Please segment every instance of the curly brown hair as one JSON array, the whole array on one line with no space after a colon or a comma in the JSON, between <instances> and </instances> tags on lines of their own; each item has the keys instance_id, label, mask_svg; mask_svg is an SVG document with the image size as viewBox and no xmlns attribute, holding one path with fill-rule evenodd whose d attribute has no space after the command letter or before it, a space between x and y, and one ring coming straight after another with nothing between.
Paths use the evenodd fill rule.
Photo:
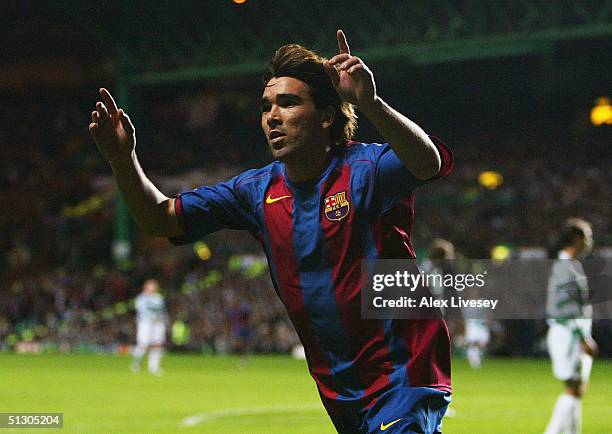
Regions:
<instances>
[{"instance_id":1,"label":"curly brown hair","mask_svg":"<svg viewBox=\"0 0 612 434\"><path fill-rule=\"evenodd\" d=\"M332 106L336 114L331 129L331 139L334 144L341 145L352 139L354 133L357 128L357 117L353 105L342 100L335 89L323 66L323 62L328 60L315 52L297 44L290 44L281 47L276 51L263 76L264 87L273 77L291 77L302 81L307 84L316 107L320 109Z\"/></svg>"}]
</instances>

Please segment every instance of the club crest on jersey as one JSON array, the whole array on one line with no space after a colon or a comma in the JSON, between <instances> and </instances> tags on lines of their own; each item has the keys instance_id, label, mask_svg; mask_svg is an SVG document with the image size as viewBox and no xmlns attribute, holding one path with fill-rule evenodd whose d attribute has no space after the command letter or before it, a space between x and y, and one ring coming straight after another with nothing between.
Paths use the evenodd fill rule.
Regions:
<instances>
[{"instance_id":1,"label":"club crest on jersey","mask_svg":"<svg viewBox=\"0 0 612 434\"><path fill-rule=\"evenodd\" d=\"M327 197L326 197L324 201L324 213L327 219L331 221L340 221L348 215L350 208L350 204L346 198L346 191L343 191Z\"/></svg>"}]
</instances>

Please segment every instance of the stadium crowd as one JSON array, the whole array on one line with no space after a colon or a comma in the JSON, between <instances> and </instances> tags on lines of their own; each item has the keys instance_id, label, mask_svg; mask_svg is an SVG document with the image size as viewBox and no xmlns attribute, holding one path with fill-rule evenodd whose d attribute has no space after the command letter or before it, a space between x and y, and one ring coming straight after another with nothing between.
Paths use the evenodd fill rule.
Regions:
<instances>
[{"instance_id":1,"label":"stadium crowd","mask_svg":"<svg viewBox=\"0 0 612 434\"><path fill-rule=\"evenodd\" d=\"M116 351L119 346L134 343L135 333L132 302L143 280L153 276L161 282L170 318L172 345L178 349L217 352L234 351L241 328L249 329L247 349L258 352L289 352L299 341L274 291L254 241L234 231L208 237L201 253L190 247L171 249L167 242L135 236L132 266L120 270L110 258L114 219L114 187L106 166L86 132L89 96L81 95L62 102L37 94L8 97L11 104L0 105L0 122L10 127L0 131L0 188L7 202L0 212L1 287L0 320L0 349L13 349L21 342L37 342L47 349ZM458 162L450 180L427 186L428 194L418 195L413 239L421 258L433 237L449 238L466 257L489 258L492 246L548 246L555 229L567 216L580 215L593 222L596 244L612 246L612 220L608 211L612 185L609 151L600 151L605 143L587 143L595 152L571 155L571 144L539 144L541 149L557 150L551 156L530 155L535 143L514 141L495 153L487 141L454 143ZM243 168L264 163L266 156L257 121L237 96L224 98L203 94L186 102L158 104L148 115L165 119L164 127L144 132L142 143L149 143L152 151L141 151L143 164L169 194L225 178ZM526 333L527 327L508 322L504 340L524 339L528 353L538 350L535 333ZM479 183L479 173L493 170L503 177L490 184ZM612 350L608 333L601 343L603 353ZM240 119L247 125L243 128L225 128ZM237 307L243 313L237 317L230 312ZM255 152L247 145L262 142ZM217 143L242 144L220 148Z\"/></svg>"}]
</instances>

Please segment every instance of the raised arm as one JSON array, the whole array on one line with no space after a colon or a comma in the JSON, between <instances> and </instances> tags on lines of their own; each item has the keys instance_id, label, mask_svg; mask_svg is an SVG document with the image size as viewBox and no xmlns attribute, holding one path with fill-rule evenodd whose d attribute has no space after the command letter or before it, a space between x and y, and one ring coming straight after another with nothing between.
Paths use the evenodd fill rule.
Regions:
<instances>
[{"instance_id":1,"label":"raised arm","mask_svg":"<svg viewBox=\"0 0 612 434\"><path fill-rule=\"evenodd\" d=\"M114 100L108 91L102 87L100 93L102 100L96 103L96 110L92 112L92 121L89 126L89 130L102 156L108 160L113 171L117 184L130 211L141 230L150 236L170 237L182 235L182 228L174 209L174 200L167 197L148 179L138 161L135 149L136 145L135 129L127 114L118 108Z\"/></svg>"},{"instance_id":2,"label":"raised arm","mask_svg":"<svg viewBox=\"0 0 612 434\"><path fill-rule=\"evenodd\" d=\"M375 83L372 72L359 57L351 55L346 38L342 30L337 30L337 36L340 53L325 62L324 66L340 96L345 100L355 105L373 124L389 144L400 160L417 179L425 180L435 176L440 169L441 161L439 152L427 134L415 123L391 107L377 95Z\"/></svg>"}]
</instances>

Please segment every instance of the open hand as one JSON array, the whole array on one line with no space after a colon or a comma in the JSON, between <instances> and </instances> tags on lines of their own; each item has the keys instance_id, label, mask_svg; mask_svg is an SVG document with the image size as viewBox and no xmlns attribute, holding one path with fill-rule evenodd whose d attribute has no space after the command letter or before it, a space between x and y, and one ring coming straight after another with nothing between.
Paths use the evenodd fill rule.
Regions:
<instances>
[{"instance_id":1,"label":"open hand","mask_svg":"<svg viewBox=\"0 0 612 434\"><path fill-rule=\"evenodd\" d=\"M103 102L98 101L96 104L96 110L92 112L91 122L89 125L89 130L100 152L107 160L112 161L130 156L135 147L136 142L135 133L135 129L127 114L124 113L122 109L118 109L116 104L110 93L104 87L99 90Z\"/></svg>"},{"instance_id":2,"label":"open hand","mask_svg":"<svg viewBox=\"0 0 612 434\"><path fill-rule=\"evenodd\" d=\"M324 68L330 77L335 88L342 99L355 105L362 111L369 106L376 102L376 88L372 72L359 57L351 55L349 47L345 36L342 30L337 30L337 37L339 49L339 53L324 63Z\"/></svg>"}]
</instances>

